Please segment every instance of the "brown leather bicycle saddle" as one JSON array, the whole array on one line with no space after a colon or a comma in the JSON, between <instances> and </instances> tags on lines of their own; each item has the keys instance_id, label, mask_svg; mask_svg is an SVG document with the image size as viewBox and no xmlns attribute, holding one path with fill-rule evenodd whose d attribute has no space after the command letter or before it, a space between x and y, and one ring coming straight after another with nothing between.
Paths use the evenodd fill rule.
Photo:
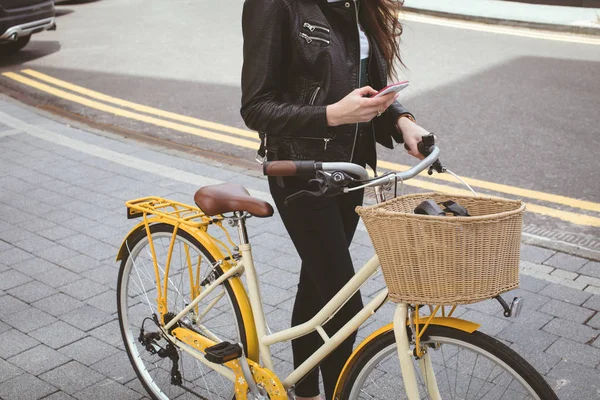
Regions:
<instances>
[{"instance_id":1,"label":"brown leather bicycle saddle","mask_svg":"<svg viewBox=\"0 0 600 400\"><path fill-rule=\"evenodd\" d=\"M245 211L256 217L269 217L273 215L274 211L272 206L267 202L251 196L248 192L242 185L231 183L225 183L221 184L204 186L195 193L194 198L195 203L202 211L208 215L216 215L236 211Z\"/></svg>"}]
</instances>

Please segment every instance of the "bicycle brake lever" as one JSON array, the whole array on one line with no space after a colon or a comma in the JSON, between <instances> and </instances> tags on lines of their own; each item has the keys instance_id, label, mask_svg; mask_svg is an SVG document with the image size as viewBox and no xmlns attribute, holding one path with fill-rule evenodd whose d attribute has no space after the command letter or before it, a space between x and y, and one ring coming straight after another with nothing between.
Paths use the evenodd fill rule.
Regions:
<instances>
[{"instance_id":1,"label":"bicycle brake lever","mask_svg":"<svg viewBox=\"0 0 600 400\"><path fill-rule=\"evenodd\" d=\"M299 198L300 197L310 195L316 197L317 197L321 196L321 192L317 191L313 191L303 190L298 192L297 192L287 197L284 201L284 205L287 206L289 202L293 201Z\"/></svg>"}]
</instances>

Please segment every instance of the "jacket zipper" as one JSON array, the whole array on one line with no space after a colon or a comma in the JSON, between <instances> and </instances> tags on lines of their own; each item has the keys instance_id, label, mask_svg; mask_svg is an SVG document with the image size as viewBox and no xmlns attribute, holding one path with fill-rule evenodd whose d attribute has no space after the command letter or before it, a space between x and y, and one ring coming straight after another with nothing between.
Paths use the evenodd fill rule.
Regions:
<instances>
[{"instance_id":1,"label":"jacket zipper","mask_svg":"<svg viewBox=\"0 0 600 400\"><path fill-rule=\"evenodd\" d=\"M357 0L353 0L354 4L355 13L356 21L357 38L357 42L359 47L358 56L358 73L357 86L360 86L361 69L360 50L360 34L358 25L359 17L358 11ZM355 129L355 131L351 155L349 162L353 161L356 144L358 132L359 125L357 122Z\"/></svg>"},{"instance_id":2,"label":"jacket zipper","mask_svg":"<svg viewBox=\"0 0 600 400\"><path fill-rule=\"evenodd\" d=\"M315 30L315 29L320 30L324 32L328 33L331 31L327 28L315 25L311 25L310 23L306 22L302 26L308 29L312 32L316 31Z\"/></svg>"},{"instance_id":3,"label":"jacket zipper","mask_svg":"<svg viewBox=\"0 0 600 400\"><path fill-rule=\"evenodd\" d=\"M322 38L317 37L309 36L302 32L301 33L300 31L299 36L306 40L307 43L311 43L314 40L320 41L325 43L329 45L330 41Z\"/></svg>"},{"instance_id":4,"label":"jacket zipper","mask_svg":"<svg viewBox=\"0 0 600 400\"><path fill-rule=\"evenodd\" d=\"M313 93L310 99L309 104L310 105L314 105L314 103L319 92L321 88L319 87L317 87Z\"/></svg>"}]
</instances>

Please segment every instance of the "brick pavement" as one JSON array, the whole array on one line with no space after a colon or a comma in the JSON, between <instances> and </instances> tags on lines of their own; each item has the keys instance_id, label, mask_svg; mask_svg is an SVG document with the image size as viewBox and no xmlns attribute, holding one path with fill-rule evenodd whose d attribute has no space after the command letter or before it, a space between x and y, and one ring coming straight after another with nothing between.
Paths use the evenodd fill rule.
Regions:
<instances>
[{"instance_id":1,"label":"brick pavement","mask_svg":"<svg viewBox=\"0 0 600 400\"><path fill-rule=\"evenodd\" d=\"M123 350L116 318L116 290L117 268L114 259L117 247L132 225L125 217L123 202L128 199L148 195L158 195L189 203L197 187L226 180L242 183L255 195L268 199L266 179L242 169L126 140L79 130L47 118L0 96L0 398L8 400L25 399L138 399L145 397ZM504 319L496 302L490 301L459 308L461 316L483 323L482 330L509 344L531 362L557 388L561 399L600 399L600 264L595 261L529 245L522 245L522 287L513 293L525 297L525 310L519 319ZM300 263L279 220L276 216L269 221L250 219L249 229L261 275L262 287L271 328L277 330L287 327ZM364 262L372 252L368 236L361 228L351 249L355 263ZM391 320L392 305L382 308L360 332L360 338ZM278 371L282 373L291 371L291 349L285 345L276 347L274 354ZM379 274L362 290L365 297L373 296L384 285Z\"/></svg>"}]
</instances>

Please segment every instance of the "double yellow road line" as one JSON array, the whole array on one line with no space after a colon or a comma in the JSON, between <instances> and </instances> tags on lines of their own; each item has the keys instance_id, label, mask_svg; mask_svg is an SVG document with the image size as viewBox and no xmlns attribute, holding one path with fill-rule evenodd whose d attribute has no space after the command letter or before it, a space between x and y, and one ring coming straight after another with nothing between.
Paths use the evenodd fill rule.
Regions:
<instances>
[{"instance_id":1,"label":"double yellow road line","mask_svg":"<svg viewBox=\"0 0 600 400\"><path fill-rule=\"evenodd\" d=\"M193 135L200 137L254 150L258 148L258 138L255 132L228 126L183 115L123 100L70 83L30 69L25 69L18 73L8 72L1 74L5 77L30 87L63 99L94 109L118 116ZM582 200L469 178L464 178L466 182L473 187L547 203L551 203L600 214L600 203ZM528 202L527 211L560 219L575 224L600 227L600 218L572 211L567 211ZM437 173L429 179L412 179L404 184L422 189L453 194L466 194L466 190L443 184L438 182L456 182L453 177ZM381 160L377 162L381 168L396 171L407 170L408 166Z\"/></svg>"}]
</instances>

